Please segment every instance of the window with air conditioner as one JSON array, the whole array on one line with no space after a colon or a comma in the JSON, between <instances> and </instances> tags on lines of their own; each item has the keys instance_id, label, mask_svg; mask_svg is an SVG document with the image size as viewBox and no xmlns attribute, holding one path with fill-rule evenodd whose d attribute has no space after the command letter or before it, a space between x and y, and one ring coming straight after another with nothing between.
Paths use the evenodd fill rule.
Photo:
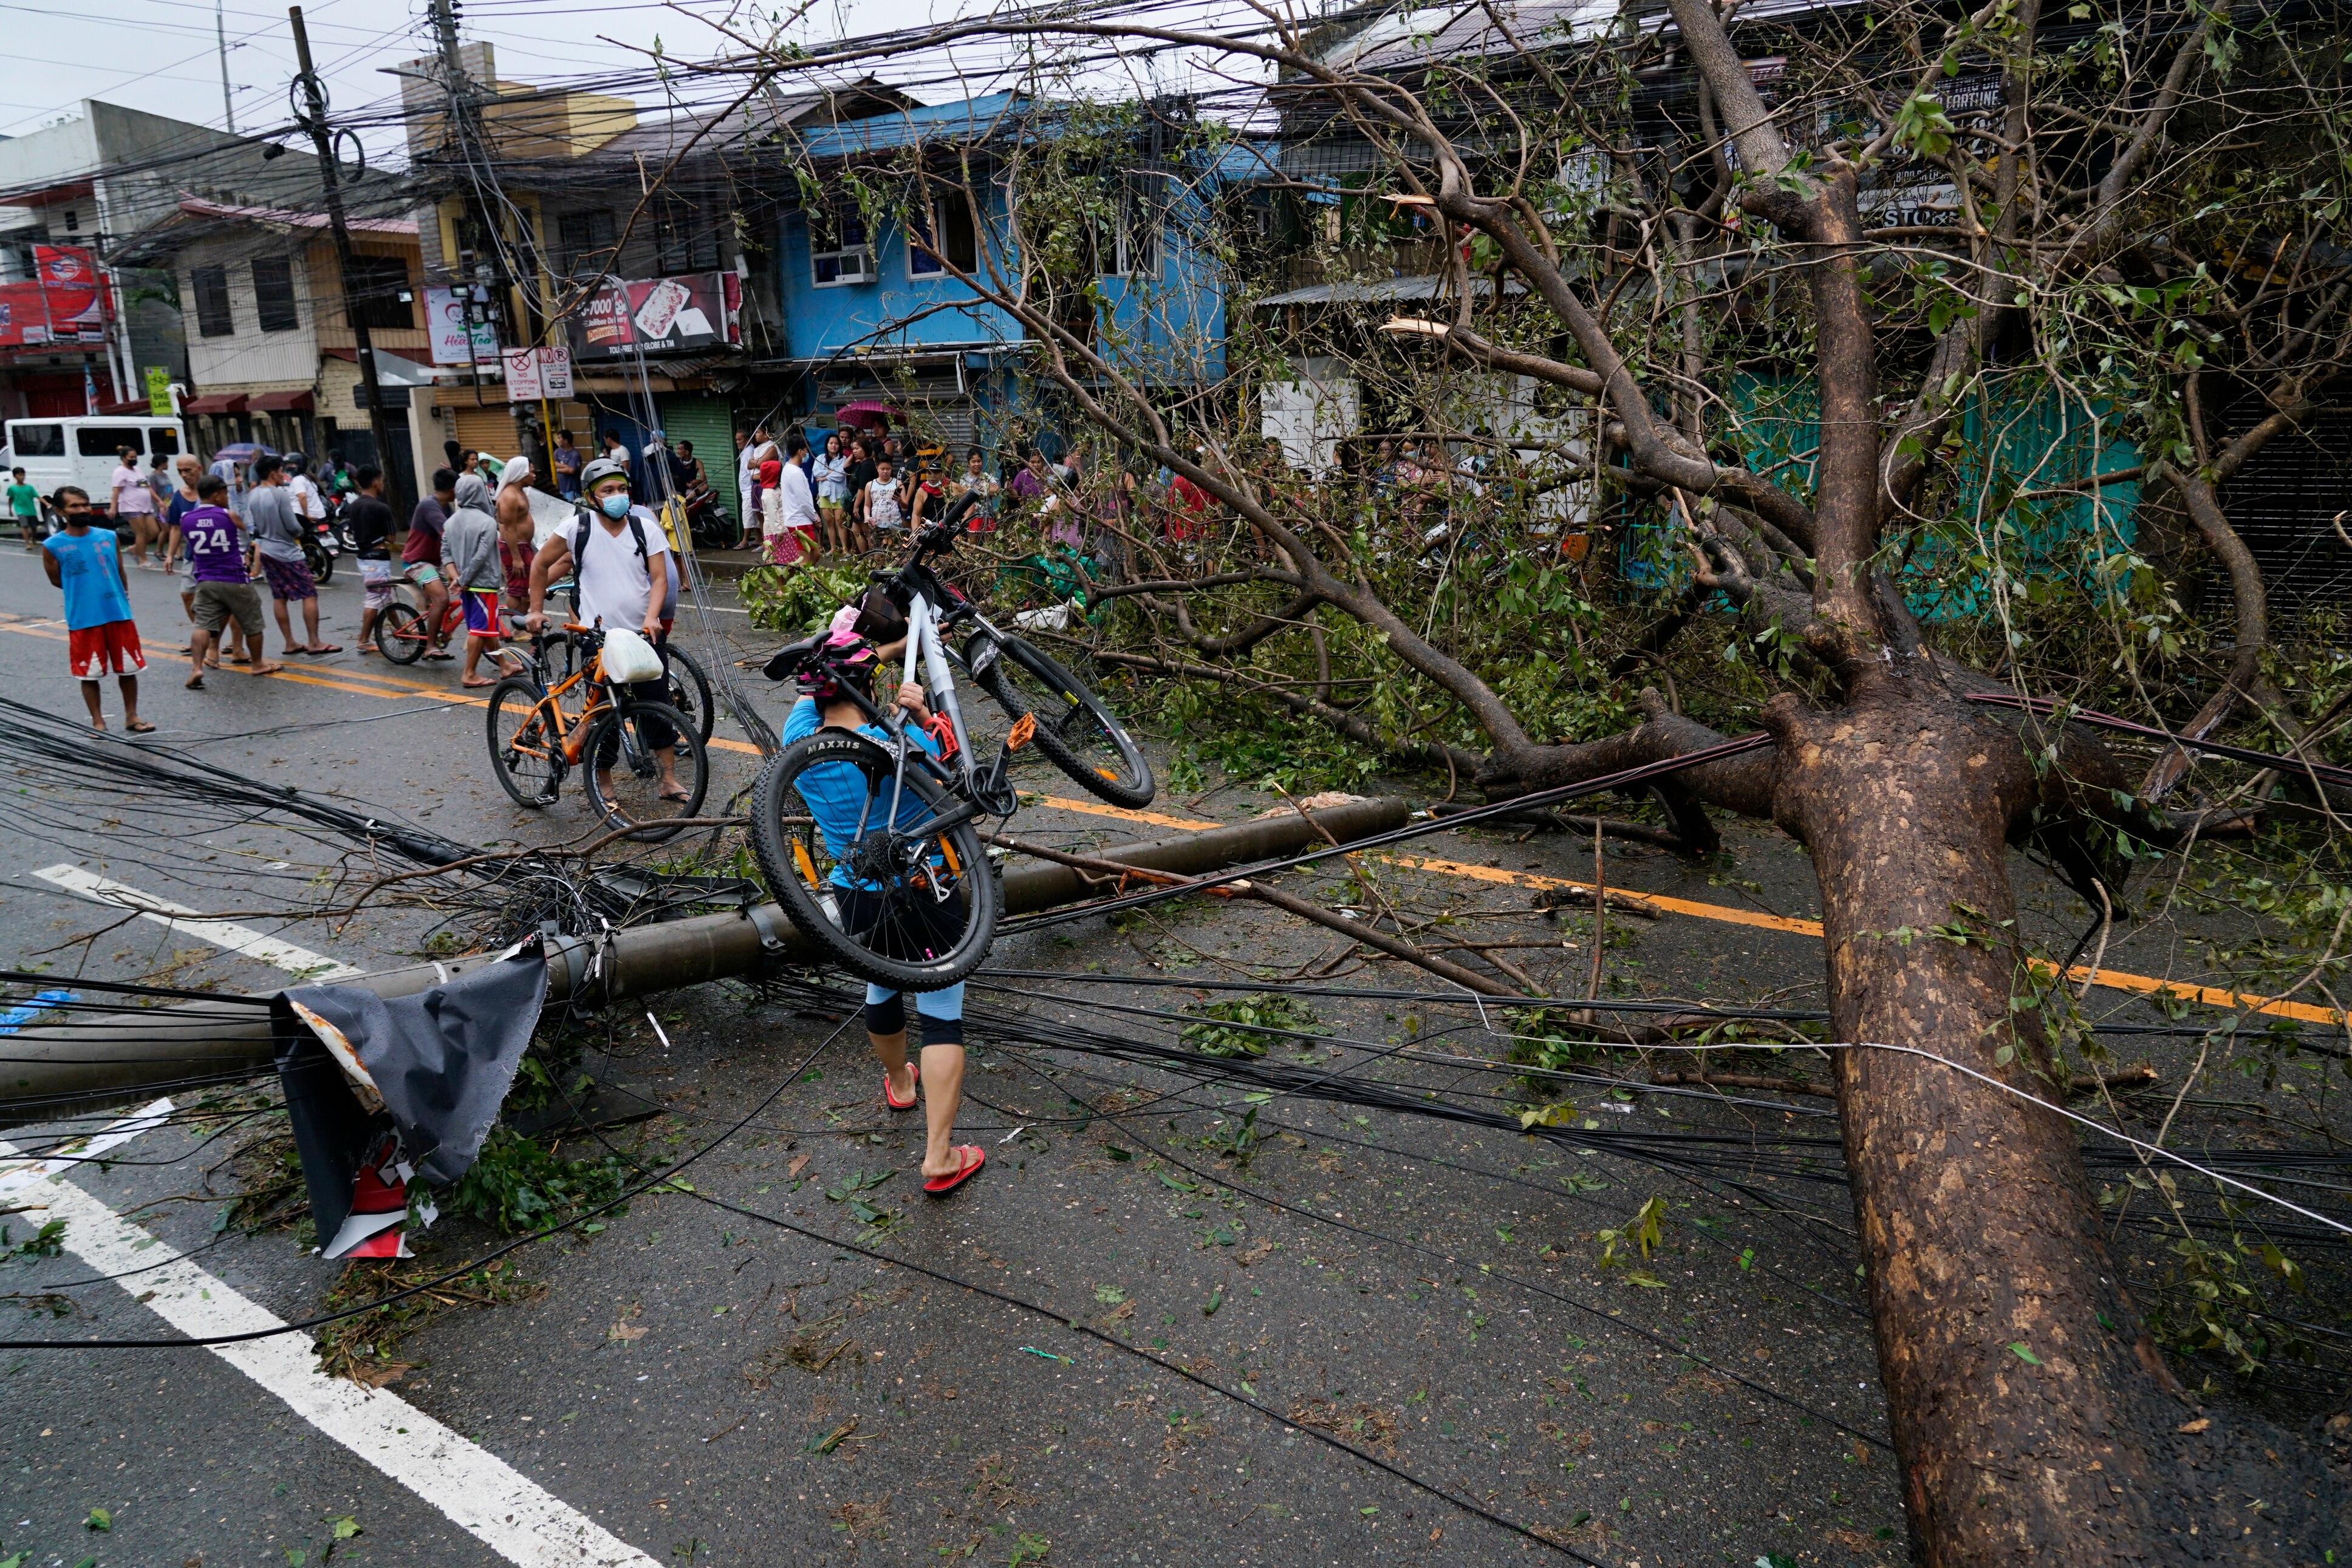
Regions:
<instances>
[{"instance_id":1,"label":"window with air conditioner","mask_svg":"<svg viewBox=\"0 0 2352 1568\"><path fill-rule=\"evenodd\" d=\"M812 286L821 287L873 282L877 276L863 215L853 210L811 215Z\"/></svg>"}]
</instances>

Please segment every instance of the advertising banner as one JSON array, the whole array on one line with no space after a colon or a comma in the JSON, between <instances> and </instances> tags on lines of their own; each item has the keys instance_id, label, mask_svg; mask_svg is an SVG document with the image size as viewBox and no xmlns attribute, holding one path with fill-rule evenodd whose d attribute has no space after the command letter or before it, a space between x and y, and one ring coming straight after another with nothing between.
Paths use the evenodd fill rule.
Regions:
<instances>
[{"instance_id":1,"label":"advertising banner","mask_svg":"<svg viewBox=\"0 0 2352 1568\"><path fill-rule=\"evenodd\" d=\"M30 281L0 285L0 348L79 341L104 342L110 316L110 293L91 252L77 247L37 246L34 247L36 277Z\"/></svg>"},{"instance_id":2,"label":"advertising banner","mask_svg":"<svg viewBox=\"0 0 2352 1568\"><path fill-rule=\"evenodd\" d=\"M740 343L740 278L734 272L714 272L653 279L616 280L593 294L569 323L573 347L583 359L606 359L641 351L651 354L715 349Z\"/></svg>"},{"instance_id":3,"label":"advertising banner","mask_svg":"<svg viewBox=\"0 0 2352 1568\"><path fill-rule=\"evenodd\" d=\"M469 344L467 317L467 289L426 287L425 292L433 363L467 366L478 361L486 366L497 364L501 357L495 322L477 319L472 324Z\"/></svg>"}]
</instances>

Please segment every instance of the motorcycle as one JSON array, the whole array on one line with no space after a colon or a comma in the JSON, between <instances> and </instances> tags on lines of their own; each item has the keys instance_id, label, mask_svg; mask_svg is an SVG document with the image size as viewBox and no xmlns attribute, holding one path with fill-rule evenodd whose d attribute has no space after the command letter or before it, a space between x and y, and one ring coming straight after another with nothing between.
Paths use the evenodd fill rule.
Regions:
<instances>
[{"instance_id":1,"label":"motorcycle","mask_svg":"<svg viewBox=\"0 0 2352 1568\"><path fill-rule=\"evenodd\" d=\"M323 586L331 580L334 561L343 549L332 528L331 518L321 518L309 524L303 542L304 559L316 584Z\"/></svg>"},{"instance_id":2,"label":"motorcycle","mask_svg":"<svg viewBox=\"0 0 2352 1568\"><path fill-rule=\"evenodd\" d=\"M715 490L703 486L684 498L685 516L690 539L697 549L732 549L740 547L743 538L742 527L724 506Z\"/></svg>"},{"instance_id":3,"label":"motorcycle","mask_svg":"<svg viewBox=\"0 0 2352 1568\"><path fill-rule=\"evenodd\" d=\"M328 527L331 537L341 549L356 553L358 547L354 532L351 495L339 493L329 501Z\"/></svg>"}]
</instances>

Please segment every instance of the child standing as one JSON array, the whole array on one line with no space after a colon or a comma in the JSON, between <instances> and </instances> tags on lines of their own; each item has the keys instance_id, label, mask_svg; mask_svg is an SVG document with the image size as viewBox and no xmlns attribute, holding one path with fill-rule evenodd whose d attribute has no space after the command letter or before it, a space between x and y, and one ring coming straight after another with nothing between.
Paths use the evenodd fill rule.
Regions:
<instances>
[{"instance_id":1,"label":"child standing","mask_svg":"<svg viewBox=\"0 0 2352 1568\"><path fill-rule=\"evenodd\" d=\"M865 489L864 523L877 536L903 532L906 527L893 461L885 455L877 462L877 475Z\"/></svg>"},{"instance_id":2,"label":"child standing","mask_svg":"<svg viewBox=\"0 0 2352 1568\"><path fill-rule=\"evenodd\" d=\"M124 706L126 730L138 734L151 733L157 727L138 716L136 674L144 669L144 661L128 599L127 585L113 528L92 529L89 498L81 488L67 485L57 491L51 501L64 523L62 531L45 541L45 569L51 583L63 591L69 637L69 662L73 675L79 680L93 728L105 730L100 682L106 672L116 674Z\"/></svg>"},{"instance_id":3,"label":"child standing","mask_svg":"<svg viewBox=\"0 0 2352 1568\"><path fill-rule=\"evenodd\" d=\"M39 492L26 482L26 470L19 465L11 470L12 483L6 487L6 497L9 509L22 533L25 549L28 553L41 549L43 532L41 512L42 503Z\"/></svg>"}]
</instances>

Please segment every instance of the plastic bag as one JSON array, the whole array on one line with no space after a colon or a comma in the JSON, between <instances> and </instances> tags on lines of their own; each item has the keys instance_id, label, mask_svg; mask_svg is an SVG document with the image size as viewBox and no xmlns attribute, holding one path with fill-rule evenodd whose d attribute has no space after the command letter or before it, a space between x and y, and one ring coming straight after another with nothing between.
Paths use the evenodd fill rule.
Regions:
<instances>
[{"instance_id":1,"label":"plastic bag","mask_svg":"<svg viewBox=\"0 0 2352 1568\"><path fill-rule=\"evenodd\" d=\"M624 685L661 678L665 671L657 651L640 634L625 627L606 631L602 652L603 674L607 681Z\"/></svg>"}]
</instances>

